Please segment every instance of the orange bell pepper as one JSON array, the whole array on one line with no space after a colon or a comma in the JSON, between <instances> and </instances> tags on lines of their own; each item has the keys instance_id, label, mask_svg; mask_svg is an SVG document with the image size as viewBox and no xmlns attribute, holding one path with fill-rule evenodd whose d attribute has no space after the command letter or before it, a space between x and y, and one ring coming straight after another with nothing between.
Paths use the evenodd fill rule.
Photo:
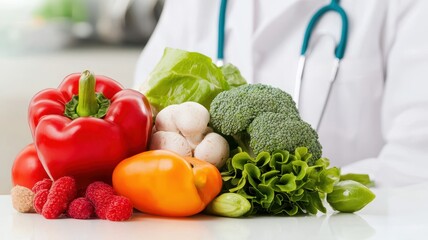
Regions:
<instances>
[{"instance_id":1,"label":"orange bell pepper","mask_svg":"<svg viewBox=\"0 0 428 240\"><path fill-rule=\"evenodd\" d=\"M163 216L178 217L190 216L200 212L220 193L222 185L222 181L220 173L215 166L207 162L191 157L185 158L167 150L154 150L138 154L124 160L117 165L113 173L112 180L115 191L119 194L129 198L132 202L135 208L145 213Z\"/></svg>"}]
</instances>

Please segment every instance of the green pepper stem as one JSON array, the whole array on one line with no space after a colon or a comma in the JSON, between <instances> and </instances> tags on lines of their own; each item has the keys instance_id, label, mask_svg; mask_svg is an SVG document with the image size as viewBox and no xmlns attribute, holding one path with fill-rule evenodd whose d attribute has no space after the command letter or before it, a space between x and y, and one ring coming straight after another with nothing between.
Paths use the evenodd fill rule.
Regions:
<instances>
[{"instance_id":1,"label":"green pepper stem","mask_svg":"<svg viewBox=\"0 0 428 240\"><path fill-rule=\"evenodd\" d=\"M97 102L95 91L95 84L96 80L93 74L88 70L82 72L79 82L78 103L76 111L79 116L84 117L93 115L97 113L99 108L99 104Z\"/></svg>"}]
</instances>

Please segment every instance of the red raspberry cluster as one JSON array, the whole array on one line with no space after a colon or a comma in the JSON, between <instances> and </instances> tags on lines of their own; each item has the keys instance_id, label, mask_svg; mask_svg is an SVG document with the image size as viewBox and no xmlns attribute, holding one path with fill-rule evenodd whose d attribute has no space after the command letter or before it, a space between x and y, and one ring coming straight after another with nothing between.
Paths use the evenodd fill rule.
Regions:
<instances>
[{"instance_id":1,"label":"red raspberry cluster","mask_svg":"<svg viewBox=\"0 0 428 240\"><path fill-rule=\"evenodd\" d=\"M78 192L76 182L72 177L65 176L53 182L49 179L42 180L36 183L32 189L35 194L33 202L34 208L37 213L41 214L48 219L55 219L62 216L66 216L77 219L87 219L96 217L113 221L122 221L127 220L132 216L133 208L131 201L125 197L116 195L114 189L108 184L101 182L95 182L89 185L84 193L83 191L84 196L78 197Z\"/></svg>"},{"instance_id":2,"label":"red raspberry cluster","mask_svg":"<svg viewBox=\"0 0 428 240\"><path fill-rule=\"evenodd\" d=\"M95 208L95 212L97 216L101 219L105 219L115 221L121 221L129 219L131 217L133 208L131 202L128 198L121 196L115 195L114 189L109 185L103 182L98 181L91 184L87 187L86 194L86 198L90 200L93 204Z\"/></svg>"}]
</instances>

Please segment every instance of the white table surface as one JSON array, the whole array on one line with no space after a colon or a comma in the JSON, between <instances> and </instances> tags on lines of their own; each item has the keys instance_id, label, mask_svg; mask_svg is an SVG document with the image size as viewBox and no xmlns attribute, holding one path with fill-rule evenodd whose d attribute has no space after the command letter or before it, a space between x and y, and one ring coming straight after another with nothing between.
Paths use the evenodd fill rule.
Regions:
<instances>
[{"instance_id":1,"label":"white table surface","mask_svg":"<svg viewBox=\"0 0 428 240\"><path fill-rule=\"evenodd\" d=\"M162 218L138 213L134 214L131 220L124 222L112 222L104 220L82 220L66 219L48 220L37 214L24 214L16 212L11 205L10 195L0 195L0 239L101 239L210 239L229 239L233 240L246 239L351 239L401 239L405 240L416 239L428 239L428 183L395 189L373 189L377 196L373 202L361 211L354 214L335 213L329 209L326 215L292 217L257 217L237 219L199 215L188 218Z\"/></svg>"}]
</instances>

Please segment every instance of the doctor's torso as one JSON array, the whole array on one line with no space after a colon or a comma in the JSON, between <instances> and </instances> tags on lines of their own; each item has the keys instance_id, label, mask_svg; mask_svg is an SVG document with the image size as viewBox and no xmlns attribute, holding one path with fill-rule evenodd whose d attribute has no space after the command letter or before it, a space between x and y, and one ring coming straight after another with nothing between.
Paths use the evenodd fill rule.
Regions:
<instances>
[{"instance_id":1,"label":"doctor's torso","mask_svg":"<svg viewBox=\"0 0 428 240\"><path fill-rule=\"evenodd\" d=\"M388 35L393 34L393 27L388 25L388 14L391 10L387 0L343 0L339 2L345 10L349 19L348 44L319 131L320 140L326 157L335 165L341 166L354 161L377 156L383 144L381 132L381 106L385 82L385 71L387 51L390 46ZM229 0L226 17L224 60L237 66L249 83L264 83L278 87L292 94L294 89L297 68L304 32L311 17L319 8L329 3L329 0ZM155 58L151 63L141 59L137 71L136 81L143 81L162 54L164 46L172 47L201 52L215 59L217 48L217 40L219 1L215 0L210 1L187 0L185 1L168 1L157 29L144 54ZM323 17L312 34L301 90L300 111L302 118L314 126L320 116L328 89L336 44L340 39L341 21L337 13L332 12ZM166 30L161 24L172 26ZM156 38L156 34L162 34L162 39Z\"/></svg>"}]
</instances>

